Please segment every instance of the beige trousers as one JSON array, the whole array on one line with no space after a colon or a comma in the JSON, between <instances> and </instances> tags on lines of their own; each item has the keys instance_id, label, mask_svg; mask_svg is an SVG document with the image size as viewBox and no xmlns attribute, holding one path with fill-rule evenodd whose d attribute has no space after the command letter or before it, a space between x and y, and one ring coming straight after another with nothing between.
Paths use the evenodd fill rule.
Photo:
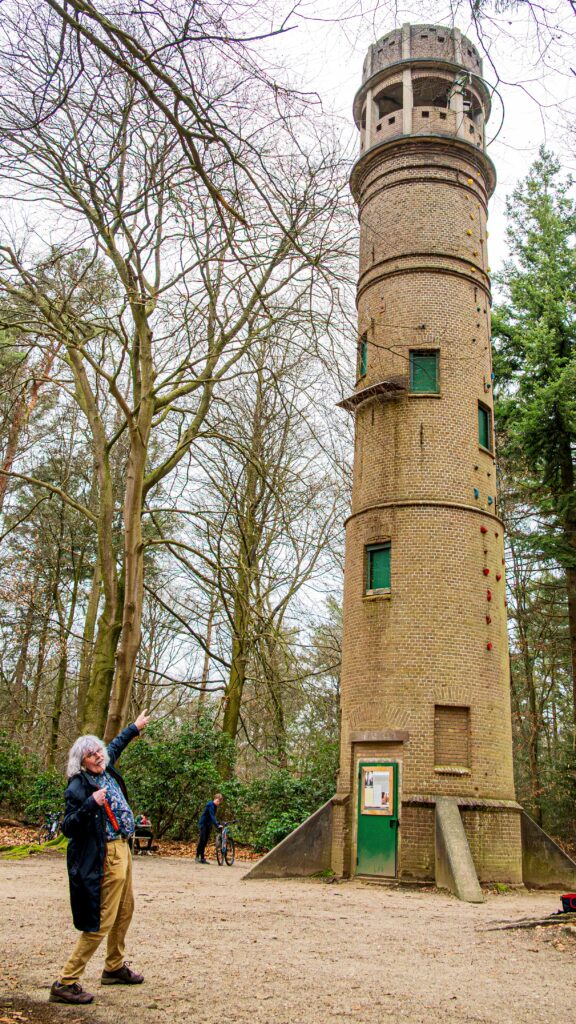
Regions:
<instances>
[{"instance_id":1,"label":"beige trousers","mask_svg":"<svg viewBox=\"0 0 576 1024\"><path fill-rule=\"evenodd\" d=\"M132 857L130 847L127 841L120 839L106 844L106 856L101 891L100 929L96 932L82 932L71 956L65 966L59 979L61 984L70 985L78 981L90 959L102 941L107 936L107 952L104 970L115 971L123 965L126 934L133 915L134 903L132 884Z\"/></svg>"}]
</instances>

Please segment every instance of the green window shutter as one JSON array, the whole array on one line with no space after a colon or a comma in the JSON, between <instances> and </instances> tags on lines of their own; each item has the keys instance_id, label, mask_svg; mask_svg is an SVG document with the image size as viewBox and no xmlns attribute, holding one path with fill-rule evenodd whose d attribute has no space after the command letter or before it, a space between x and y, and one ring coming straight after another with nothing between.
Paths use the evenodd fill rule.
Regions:
<instances>
[{"instance_id":1,"label":"green window shutter","mask_svg":"<svg viewBox=\"0 0 576 1024\"><path fill-rule=\"evenodd\" d=\"M479 402L478 409L478 436L479 444L486 449L491 450L491 442L492 438L491 425L491 417L490 410Z\"/></svg>"},{"instance_id":2,"label":"green window shutter","mask_svg":"<svg viewBox=\"0 0 576 1024\"><path fill-rule=\"evenodd\" d=\"M363 334L361 337L358 348L358 363L359 375L360 377L365 376L367 371L368 357L368 345L367 334Z\"/></svg>"},{"instance_id":3,"label":"green window shutter","mask_svg":"<svg viewBox=\"0 0 576 1024\"><path fill-rule=\"evenodd\" d=\"M410 391L417 393L439 393L439 388L438 359L439 353L436 351L420 351L414 350L410 352Z\"/></svg>"},{"instance_id":4,"label":"green window shutter","mask_svg":"<svg viewBox=\"0 0 576 1024\"><path fill-rule=\"evenodd\" d=\"M391 586L391 546L388 542L387 544L367 546L367 584L366 589L368 592L380 590L389 590Z\"/></svg>"}]
</instances>

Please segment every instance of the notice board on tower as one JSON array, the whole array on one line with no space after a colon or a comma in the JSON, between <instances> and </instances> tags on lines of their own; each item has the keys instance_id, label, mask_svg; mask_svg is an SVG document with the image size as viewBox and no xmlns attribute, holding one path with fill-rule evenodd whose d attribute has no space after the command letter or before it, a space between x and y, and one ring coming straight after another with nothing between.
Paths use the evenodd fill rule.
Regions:
<instances>
[{"instance_id":1,"label":"notice board on tower","mask_svg":"<svg viewBox=\"0 0 576 1024\"><path fill-rule=\"evenodd\" d=\"M368 815L385 815L389 816L394 814L394 777L395 765L371 765L362 767L361 788L361 813Z\"/></svg>"}]
</instances>

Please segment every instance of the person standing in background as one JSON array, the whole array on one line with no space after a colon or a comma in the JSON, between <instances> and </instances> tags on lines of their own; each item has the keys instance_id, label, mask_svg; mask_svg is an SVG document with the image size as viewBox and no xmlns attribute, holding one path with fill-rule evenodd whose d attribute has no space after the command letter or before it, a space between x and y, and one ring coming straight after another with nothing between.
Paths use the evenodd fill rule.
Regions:
<instances>
[{"instance_id":1,"label":"person standing in background","mask_svg":"<svg viewBox=\"0 0 576 1024\"><path fill-rule=\"evenodd\" d=\"M209 863L205 857L205 850L210 834L212 825L220 831L221 827L216 816L217 809L223 799L222 793L216 793L211 801L208 802L199 820L200 833L196 851L196 862L203 864Z\"/></svg>"}]
</instances>

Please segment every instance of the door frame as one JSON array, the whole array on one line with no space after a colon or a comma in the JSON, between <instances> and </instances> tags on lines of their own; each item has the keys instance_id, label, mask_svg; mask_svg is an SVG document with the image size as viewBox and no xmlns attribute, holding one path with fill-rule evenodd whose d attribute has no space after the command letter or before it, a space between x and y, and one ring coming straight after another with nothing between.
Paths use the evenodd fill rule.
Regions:
<instances>
[{"instance_id":1,"label":"door frame","mask_svg":"<svg viewBox=\"0 0 576 1024\"><path fill-rule=\"evenodd\" d=\"M351 848L351 877L357 876L359 803L360 796L359 775L360 764L374 764L387 763L396 765L397 785L397 814L399 826L396 830L396 876L388 876L398 878L401 853L402 788L402 778L403 758L396 754L388 754L384 751L379 755L370 754L364 755L359 744L354 750L353 765L354 778L353 789L353 800L352 804L353 824Z\"/></svg>"}]
</instances>

